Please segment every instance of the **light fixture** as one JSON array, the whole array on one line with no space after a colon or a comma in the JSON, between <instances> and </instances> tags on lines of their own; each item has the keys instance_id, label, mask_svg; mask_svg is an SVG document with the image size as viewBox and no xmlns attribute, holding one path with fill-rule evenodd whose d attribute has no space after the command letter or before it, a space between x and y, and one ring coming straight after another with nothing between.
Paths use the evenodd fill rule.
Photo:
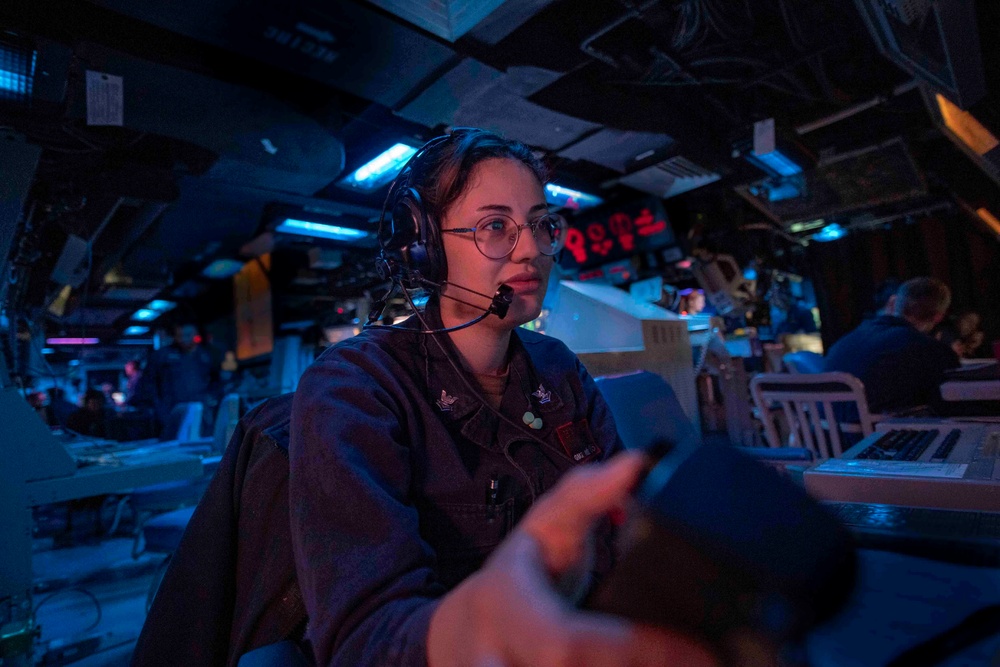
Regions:
<instances>
[{"instance_id":1,"label":"light fixture","mask_svg":"<svg viewBox=\"0 0 1000 667\"><path fill-rule=\"evenodd\" d=\"M32 49L14 46L8 42L0 41L0 100L9 100L19 102L26 102L30 99L32 94L37 57L37 52Z\"/></svg>"},{"instance_id":2,"label":"light fixture","mask_svg":"<svg viewBox=\"0 0 1000 667\"><path fill-rule=\"evenodd\" d=\"M52 348L46 347L41 349L41 354L45 355L49 355L54 353L56 351Z\"/></svg>"},{"instance_id":3,"label":"light fixture","mask_svg":"<svg viewBox=\"0 0 1000 667\"><path fill-rule=\"evenodd\" d=\"M846 236L846 230L836 223L831 223L814 235L812 236L812 240L820 242L825 242L837 240Z\"/></svg>"},{"instance_id":4,"label":"light fixture","mask_svg":"<svg viewBox=\"0 0 1000 667\"><path fill-rule=\"evenodd\" d=\"M176 303L169 301L158 299L156 299L149 302L146 306L147 309L153 310L161 314L169 311L176 307Z\"/></svg>"},{"instance_id":5,"label":"light fixture","mask_svg":"<svg viewBox=\"0 0 1000 667\"><path fill-rule=\"evenodd\" d=\"M549 183L545 185L545 195L547 203L556 206L564 207L573 210L581 210L594 207L604 202L600 197L561 186L554 183Z\"/></svg>"},{"instance_id":6,"label":"light fixture","mask_svg":"<svg viewBox=\"0 0 1000 667\"><path fill-rule=\"evenodd\" d=\"M792 223L789 228L790 233L799 233L809 231L823 227L826 225L826 221L822 218L816 220Z\"/></svg>"},{"instance_id":7,"label":"light fixture","mask_svg":"<svg viewBox=\"0 0 1000 667\"><path fill-rule=\"evenodd\" d=\"M935 96L942 119L946 127L970 149L979 155L983 155L1000 145L1000 141L970 113L958 107L938 92Z\"/></svg>"},{"instance_id":8,"label":"light fixture","mask_svg":"<svg viewBox=\"0 0 1000 667\"><path fill-rule=\"evenodd\" d=\"M802 168L779 150L775 149L767 153L759 154L753 152L749 152L745 154L746 159L753 165L774 176L793 176L802 173Z\"/></svg>"},{"instance_id":9,"label":"light fixture","mask_svg":"<svg viewBox=\"0 0 1000 667\"><path fill-rule=\"evenodd\" d=\"M275 228L275 232L286 233L347 242L358 241L369 237L369 232L362 230L330 224L306 221L292 218L287 218Z\"/></svg>"},{"instance_id":10,"label":"light fixture","mask_svg":"<svg viewBox=\"0 0 1000 667\"><path fill-rule=\"evenodd\" d=\"M159 299L154 299L137 311L131 316L131 321L150 322L154 320L164 313L173 309L177 306L175 302Z\"/></svg>"},{"instance_id":11,"label":"light fixture","mask_svg":"<svg viewBox=\"0 0 1000 667\"><path fill-rule=\"evenodd\" d=\"M779 147L779 139L773 118L768 118L754 123L752 149L740 151L748 162L767 173L773 177L791 177L802 173L802 167L794 161L787 151L782 151Z\"/></svg>"},{"instance_id":12,"label":"light fixture","mask_svg":"<svg viewBox=\"0 0 1000 667\"><path fill-rule=\"evenodd\" d=\"M99 338L83 337L55 337L55 338L46 338L46 345L94 345L99 343Z\"/></svg>"},{"instance_id":13,"label":"light fixture","mask_svg":"<svg viewBox=\"0 0 1000 667\"><path fill-rule=\"evenodd\" d=\"M202 272L202 276L212 279L221 279L228 278L236 274L242 269L244 262L233 259L218 259L209 264Z\"/></svg>"},{"instance_id":14,"label":"light fixture","mask_svg":"<svg viewBox=\"0 0 1000 667\"><path fill-rule=\"evenodd\" d=\"M408 160L416 153L417 149L404 143L397 143L380 154L337 183L342 187L369 192L376 189L396 177Z\"/></svg>"},{"instance_id":15,"label":"light fixture","mask_svg":"<svg viewBox=\"0 0 1000 667\"><path fill-rule=\"evenodd\" d=\"M141 335L149 332L149 327L145 326L137 325L133 325L126 328L123 333L125 335Z\"/></svg>"},{"instance_id":16,"label":"light fixture","mask_svg":"<svg viewBox=\"0 0 1000 667\"><path fill-rule=\"evenodd\" d=\"M984 207L976 209L977 215L989 226L992 231L998 235L1000 235L1000 219L993 215L992 212Z\"/></svg>"}]
</instances>

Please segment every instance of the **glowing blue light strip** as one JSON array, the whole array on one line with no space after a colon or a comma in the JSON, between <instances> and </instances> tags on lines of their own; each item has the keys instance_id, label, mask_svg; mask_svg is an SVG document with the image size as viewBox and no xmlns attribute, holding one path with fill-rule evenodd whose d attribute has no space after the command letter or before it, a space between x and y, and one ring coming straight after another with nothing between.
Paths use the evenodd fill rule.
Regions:
<instances>
[{"instance_id":1,"label":"glowing blue light strip","mask_svg":"<svg viewBox=\"0 0 1000 667\"><path fill-rule=\"evenodd\" d=\"M244 264L242 261L231 259L220 259L214 261L202 271L202 275L209 278L221 279L231 277L240 271Z\"/></svg>"},{"instance_id":2,"label":"glowing blue light strip","mask_svg":"<svg viewBox=\"0 0 1000 667\"><path fill-rule=\"evenodd\" d=\"M362 230L334 225L306 221L289 218L275 228L275 232L282 232L341 241L356 241L368 237L369 233Z\"/></svg>"},{"instance_id":3,"label":"glowing blue light strip","mask_svg":"<svg viewBox=\"0 0 1000 667\"><path fill-rule=\"evenodd\" d=\"M766 168L782 176L791 176L802 173L802 168L778 150L775 150L768 153L762 154L751 153L749 156L752 162L756 161L766 166Z\"/></svg>"},{"instance_id":4,"label":"glowing blue light strip","mask_svg":"<svg viewBox=\"0 0 1000 667\"><path fill-rule=\"evenodd\" d=\"M128 327L123 331L124 335L141 335L149 332L149 327L145 326L134 325Z\"/></svg>"},{"instance_id":5,"label":"glowing blue light strip","mask_svg":"<svg viewBox=\"0 0 1000 667\"><path fill-rule=\"evenodd\" d=\"M603 203L603 199L596 196L567 188L554 183L545 184L545 190L547 203L557 206L561 206L574 210L579 210L593 207Z\"/></svg>"},{"instance_id":6,"label":"glowing blue light strip","mask_svg":"<svg viewBox=\"0 0 1000 667\"><path fill-rule=\"evenodd\" d=\"M176 307L176 303L174 302L157 299L149 302L145 307L145 308L162 314Z\"/></svg>"},{"instance_id":7,"label":"glowing blue light strip","mask_svg":"<svg viewBox=\"0 0 1000 667\"><path fill-rule=\"evenodd\" d=\"M395 177L400 171L406 162L416 153L417 149L406 144L398 143L393 146L362 166L342 181L346 186L367 190L372 190Z\"/></svg>"},{"instance_id":8,"label":"glowing blue light strip","mask_svg":"<svg viewBox=\"0 0 1000 667\"><path fill-rule=\"evenodd\" d=\"M150 322L156 319L161 313L147 308L143 308L136 311L131 317L132 321Z\"/></svg>"},{"instance_id":9,"label":"glowing blue light strip","mask_svg":"<svg viewBox=\"0 0 1000 667\"><path fill-rule=\"evenodd\" d=\"M811 238L814 240L820 242L825 242L837 240L845 236L847 232L838 223L831 223L825 227Z\"/></svg>"}]
</instances>

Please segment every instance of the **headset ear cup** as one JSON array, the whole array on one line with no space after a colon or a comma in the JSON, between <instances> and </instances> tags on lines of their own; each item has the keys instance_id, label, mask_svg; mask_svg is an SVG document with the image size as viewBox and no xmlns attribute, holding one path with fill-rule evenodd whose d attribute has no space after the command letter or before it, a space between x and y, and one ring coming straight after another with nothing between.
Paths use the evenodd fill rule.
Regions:
<instances>
[{"instance_id":1,"label":"headset ear cup","mask_svg":"<svg viewBox=\"0 0 1000 667\"><path fill-rule=\"evenodd\" d=\"M407 287L415 288L421 285L420 278L438 284L445 276L444 255L437 226L428 216L419 193L414 188L405 188L397 197L391 211L391 221L392 231L389 244L383 247L398 259L403 280Z\"/></svg>"},{"instance_id":2,"label":"headset ear cup","mask_svg":"<svg viewBox=\"0 0 1000 667\"><path fill-rule=\"evenodd\" d=\"M425 227L425 250L427 261L425 277L433 283L443 283L447 278L447 263L442 241L442 237L437 222L424 213L423 220Z\"/></svg>"}]
</instances>

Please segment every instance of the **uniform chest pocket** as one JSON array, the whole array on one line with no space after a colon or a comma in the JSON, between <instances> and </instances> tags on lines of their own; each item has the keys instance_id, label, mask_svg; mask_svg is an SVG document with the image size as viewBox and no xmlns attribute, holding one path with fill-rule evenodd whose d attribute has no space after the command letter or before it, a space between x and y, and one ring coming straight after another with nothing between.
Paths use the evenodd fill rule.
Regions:
<instances>
[{"instance_id":1,"label":"uniform chest pocket","mask_svg":"<svg viewBox=\"0 0 1000 667\"><path fill-rule=\"evenodd\" d=\"M426 513L422 528L426 539L442 559L466 556L489 552L501 542L511 529L513 517L513 498L497 505L443 503Z\"/></svg>"}]
</instances>

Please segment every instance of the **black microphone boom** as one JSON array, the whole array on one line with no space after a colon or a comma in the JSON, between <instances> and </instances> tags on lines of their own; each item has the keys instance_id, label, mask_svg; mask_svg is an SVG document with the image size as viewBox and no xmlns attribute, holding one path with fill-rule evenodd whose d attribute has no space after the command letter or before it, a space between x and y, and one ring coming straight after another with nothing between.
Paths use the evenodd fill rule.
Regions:
<instances>
[{"instance_id":1,"label":"black microphone boom","mask_svg":"<svg viewBox=\"0 0 1000 667\"><path fill-rule=\"evenodd\" d=\"M487 295L454 283L437 283L421 278L418 282L437 291L441 296L484 311L482 315L457 326L438 329L428 329L421 318L419 318L425 329L413 329L391 325L382 325L378 328L385 328L409 332L426 334L445 333L461 330L478 323L483 320L491 314L495 314L500 319L505 319L514 297L513 287L502 283L497 289L492 298ZM365 328L373 327L380 316L391 294L397 286L402 290L402 294L415 313L419 314L404 287L394 280L392 287L386 295L373 303ZM486 308L468 302L453 296L444 294L442 288L446 284L490 300L490 305Z\"/></svg>"},{"instance_id":2,"label":"black microphone boom","mask_svg":"<svg viewBox=\"0 0 1000 667\"><path fill-rule=\"evenodd\" d=\"M442 288L446 285L465 291L490 300L490 306L485 310L486 314L496 314L499 319L504 319L513 300L514 292L509 285L501 284L492 297L463 286L449 282L436 283L422 278L421 283L438 290L441 297L450 299L474 308L482 309L482 307L444 293Z\"/></svg>"}]
</instances>

